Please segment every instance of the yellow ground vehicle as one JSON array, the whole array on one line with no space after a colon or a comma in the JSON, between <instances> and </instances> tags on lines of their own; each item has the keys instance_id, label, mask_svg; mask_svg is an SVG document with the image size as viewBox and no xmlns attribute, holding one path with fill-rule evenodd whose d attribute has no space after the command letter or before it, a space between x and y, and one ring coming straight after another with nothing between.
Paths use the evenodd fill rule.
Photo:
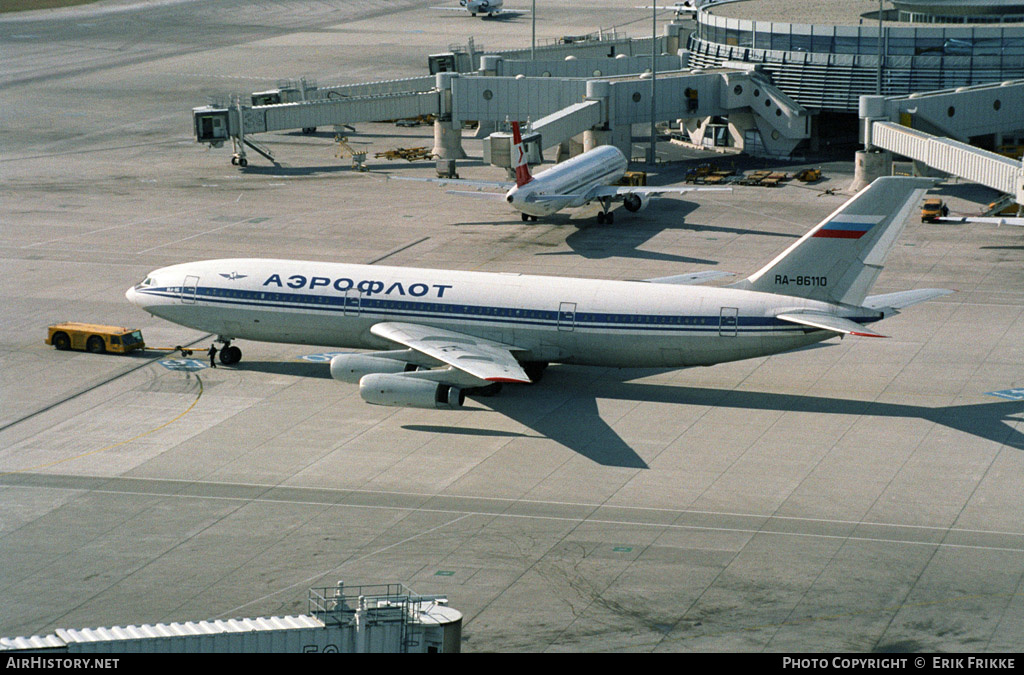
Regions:
<instances>
[{"instance_id":1,"label":"yellow ground vehicle","mask_svg":"<svg viewBox=\"0 0 1024 675\"><path fill-rule=\"evenodd\" d=\"M1019 145L1001 145L996 148L996 153L1013 159L1021 159L1024 155L1024 144Z\"/></svg>"},{"instance_id":2,"label":"yellow ground vehicle","mask_svg":"<svg viewBox=\"0 0 1024 675\"><path fill-rule=\"evenodd\" d=\"M618 180L617 185L624 186L647 186L647 176L646 172L638 171L626 171L622 177Z\"/></svg>"},{"instance_id":3,"label":"yellow ground vehicle","mask_svg":"<svg viewBox=\"0 0 1024 675\"><path fill-rule=\"evenodd\" d=\"M821 173L820 169L805 169L795 174L795 178L803 182L812 182L821 178Z\"/></svg>"},{"instance_id":4,"label":"yellow ground vehicle","mask_svg":"<svg viewBox=\"0 0 1024 675\"><path fill-rule=\"evenodd\" d=\"M927 198L923 203L921 211L921 218L922 222L937 222L937 218L948 216L948 208L941 199L935 198Z\"/></svg>"},{"instance_id":5,"label":"yellow ground vehicle","mask_svg":"<svg viewBox=\"0 0 1024 675\"><path fill-rule=\"evenodd\" d=\"M1015 202L1010 202L1002 208L996 211L999 205L999 202L993 202L988 205L988 214L994 216L1016 216L1020 207Z\"/></svg>"},{"instance_id":6,"label":"yellow ground vehicle","mask_svg":"<svg viewBox=\"0 0 1024 675\"><path fill-rule=\"evenodd\" d=\"M423 146L422 147L402 148L375 153L375 158L385 158L391 160L400 159L404 159L410 162L432 158L432 153L429 147Z\"/></svg>"},{"instance_id":7,"label":"yellow ground vehicle","mask_svg":"<svg viewBox=\"0 0 1024 675\"><path fill-rule=\"evenodd\" d=\"M45 344L52 344L57 350L83 350L95 353L125 353L139 349L145 349L145 344L140 330L123 327L108 326L75 322L64 322L49 327Z\"/></svg>"}]
</instances>

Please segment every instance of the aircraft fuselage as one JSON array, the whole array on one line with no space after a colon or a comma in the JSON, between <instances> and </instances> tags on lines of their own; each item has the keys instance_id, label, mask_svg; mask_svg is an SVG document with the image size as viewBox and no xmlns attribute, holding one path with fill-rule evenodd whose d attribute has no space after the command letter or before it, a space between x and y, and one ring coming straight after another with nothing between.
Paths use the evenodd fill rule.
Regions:
<instances>
[{"instance_id":1,"label":"aircraft fuselage","mask_svg":"<svg viewBox=\"0 0 1024 675\"><path fill-rule=\"evenodd\" d=\"M371 326L384 322L408 322L441 328L510 345L519 361L540 361L623 367L679 367L719 363L781 352L836 336L833 332L807 329L775 318L779 313L804 309L825 311L865 323L881 318L880 314L807 299L739 289L687 286L631 281L585 279L267 259L222 259L181 264L159 269L126 293L129 300L157 317L227 338L365 349L390 349L395 345L370 333Z\"/></svg>"},{"instance_id":2,"label":"aircraft fuselage","mask_svg":"<svg viewBox=\"0 0 1024 675\"><path fill-rule=\"evenodd\" d=\"M590 191L595 187L613 184L624 175L628 165L627 159L617 147L605 145L597 147L585 153L576 156L538 174L529 183L511 188L505 198L515 209L532 216L542 217L550 215L562 209L582 206L590 200ZM557 194L560 198L549 198Z\"/></svg>"}]
</instances>

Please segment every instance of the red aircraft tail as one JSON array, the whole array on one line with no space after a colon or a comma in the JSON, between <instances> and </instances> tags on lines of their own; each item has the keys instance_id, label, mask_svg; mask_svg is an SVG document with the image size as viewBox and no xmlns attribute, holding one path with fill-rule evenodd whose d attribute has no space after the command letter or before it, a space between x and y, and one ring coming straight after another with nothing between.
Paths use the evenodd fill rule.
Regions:
<instances>
[{"instance_id":1,"label":"red aircraft tail","mask_svg":"<svg viewBox=\"0 0 1024 675\"><path fill-rule=\"evenodd\" d=\"M529 170L523 145L518 121L512 121L513 138L512 159L515 172L517 186L521 187L533 180Z\"/></svg>"}]
</instances>

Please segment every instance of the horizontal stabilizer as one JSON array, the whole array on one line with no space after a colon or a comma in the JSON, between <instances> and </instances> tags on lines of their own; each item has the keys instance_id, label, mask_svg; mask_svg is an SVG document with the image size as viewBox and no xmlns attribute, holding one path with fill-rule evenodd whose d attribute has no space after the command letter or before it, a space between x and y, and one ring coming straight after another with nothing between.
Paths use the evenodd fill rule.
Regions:
<instances>
[{"instance_id":1,"label":"horizontal stabilizer","mask_svg":"<svg viewBox=\"0 0 1024 675\"><path fill-rule=\"evenodd\" d=\"M801 325L843 334L848 334L869 337L887 337L868 329L858 323L848 319L825 313L808 311L806 312L793 312L777 315L778 319Z\"/></svg>"},{"instance_id":2,"label":"horizontal stabilizer","mask_svg":"<svg viewBox=\"0 0 1024 675\"><path fill-rule=\"evenodd\" d=\"M944 289L917 289L915 290L903 291L887 294L870 296L865 299L863 306L874 310L889 310L893 311L939 297L951 294L955 291Z\"/></svg>"},{"instance_id":3,"label":"horizontal stabilizer","mask_svg":"<svg viewBox=\"0 0 1024 675\"><path fill-rule=\"evenodd\" d=\"M471 191L461 190L447 190L445 194L451 194L466 197L496 201L505 201L505 196L503 193L493 192Z\"/></svg>"},{"instance_id":4,"label":"horizontal stabilizer","mask_svg":"<svg viewBox=\"0 0 1024 675\"><path fill-rule=\"evenodd\" d=\"M735 276L733 273L722 271L711 270L707 271L676 275L642 280L649 283L687 285L702 284L717 279Z\"/></svg>"}]
</instances>

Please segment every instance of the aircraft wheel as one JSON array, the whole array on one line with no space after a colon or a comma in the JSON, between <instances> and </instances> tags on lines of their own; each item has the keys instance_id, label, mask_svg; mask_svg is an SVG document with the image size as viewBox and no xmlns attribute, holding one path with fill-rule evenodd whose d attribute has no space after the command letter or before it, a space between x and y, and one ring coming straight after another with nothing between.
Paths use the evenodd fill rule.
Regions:
<instances>
[{"instance_id":1,"label":"aircraft wheel","mask_svg":"<svg viewBox=\"0 0 1024 675\"><path fill-rule=\"evenodd\" d=\"M94 353L105 353L105 344L102 338L94 335L89 338L86 343L87 351Z\"/></svg>"},{"instance_id":2,"label":"aircraft wheel","mask_svg":"<svg viewBox=\"0 0 1024 675\"><path fill-rule=\"evenodd\" d=\"M231 164L233 165L237 165L238 163L238 158L234 156L231 159Z\"/></svg>"},{"instance_id":3,"label":"aircraft wheel","mask_svg":"<svg viewBox=\"0 0 1024 675\"><path fill-rule=\"evenodd\" d=\"M233 365L237 363L241 360L242 356L241 350L236 346L228 346L220 350L220 359L223 365Z\"/></svg>"},{"instance_id":4,"label":"aircraft wheel","mask_svg":"<svg viewBox=\"0 0 1024 675\"><path fill-rule=\"evenodd\" d=\"M247 167L248 163L246 158L239 158L238 161L238 165L242 167Z\"/></svg>"},{"instance_id":5,"label":"aircraft wheel","mask_svg":"<svg viewBox=\"0 0 1024 675\"><path fill-rule=\"evenodd\" d=\"M600 224L604 224L606 220L606 216L604 212L599 212L597 215L597 223Z\"/></svg>"},{"instance_id":6,"label":"aircraft wheel","mask_svg":"<svg viewBox=\"0 0 1024 675\"><path fill-rule=\"evenodd\" d=\"M612 212L608 212L605 216L605 222L608 224L613 224L614 220L614 215Z\"/></svg>"},{"instance_id":7,"label":"aircraft wheel","mask_svg":"<svg viewBox=\"0 0 1024 675\"><path fill-rule=\"evenodd\" d=\"M522 213L521 216L522 221L526 222L529 221L530 217L528 214L524 213Z\"/></svg>"},{"instance_id":8,"label":"aircraft wheel","mask_svg":"<svg viewBox=\"0 0 1024 675\"><path fill-rule=\"evenodd\" d=\"M56 350L66 350L70 349L70 337L65 333L59 332L54 334L51 342Z\"/></svg>"}]
</instances>

